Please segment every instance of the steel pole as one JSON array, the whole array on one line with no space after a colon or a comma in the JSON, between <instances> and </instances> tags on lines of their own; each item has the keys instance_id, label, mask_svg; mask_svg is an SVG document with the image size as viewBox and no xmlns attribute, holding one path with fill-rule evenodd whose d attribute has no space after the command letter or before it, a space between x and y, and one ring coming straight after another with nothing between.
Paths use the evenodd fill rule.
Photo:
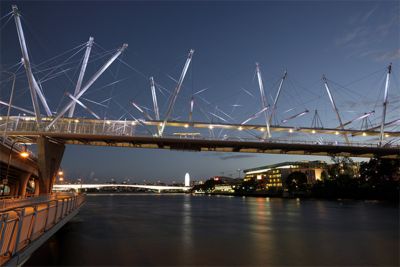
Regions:
<instances>
[{"instance_id":1,"label":"steel pole","mask_svg":"<svg viewBox=\"0 0 400 267\"><path fill-rule=\"evenodd\" d=\"M388 102L388 92L390 80L390 76L392 67L391 63L388 67L388 71L386 76L385 89L384 94L383 111L382 120L380 128L380 138L379 145L382 146L384 139L384 128L386 115L386 111Z\"/></svg>"}]
</instances>

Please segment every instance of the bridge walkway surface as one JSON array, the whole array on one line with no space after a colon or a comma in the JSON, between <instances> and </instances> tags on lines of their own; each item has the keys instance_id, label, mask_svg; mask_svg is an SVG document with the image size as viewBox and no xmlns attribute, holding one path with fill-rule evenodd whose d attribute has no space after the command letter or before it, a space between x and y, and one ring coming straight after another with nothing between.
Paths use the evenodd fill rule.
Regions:
<instances>
[{"instance_id":1,"label":"bridge walkway surface","mask_svg":"<svg viewBox=\"0 0 400 267\"><path fill-rule=\"evenodd\" d=\"M69 193L55 193L45 196L26 198L6 199L0 200L0 266L20 266L29 259L30 255L38 248L68 221L77 214L80 208L85 201L85 196L81 194Z\"/></svg>"}]
</instances>

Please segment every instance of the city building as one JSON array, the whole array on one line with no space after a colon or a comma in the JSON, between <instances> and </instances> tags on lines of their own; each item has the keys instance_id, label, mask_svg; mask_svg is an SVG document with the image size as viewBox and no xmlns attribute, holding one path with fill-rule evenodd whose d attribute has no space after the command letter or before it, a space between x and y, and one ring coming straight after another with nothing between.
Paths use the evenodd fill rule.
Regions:
<instances>
[{"instance_id":1,"label":"city building","mask_svg":"<svg viewBox=\"0 0 400 267\"><path fill-rule=\"evenodd\" d=\"M234 193L234 189L233 186L235 185L227 184L216 184L214 187L213 193Z\"/></svg>"},{"instance_id":2,"label":"city building","mask_svg":"<svg viewBox=\"0 0 400 267\"><path fill-rule=\"evenodd\" d=\"M261 183L265 183L265 189L281 189L284 185L285 182L289 175L295 172L299 172L304 174L307 178L307 184L312 184L326 176L327 164L323 161L301 161L297 162L286 162L270 165L249 169L244 170L245 175L244 182L251 181L258 181Z\"/></svg>"}]
</instances>

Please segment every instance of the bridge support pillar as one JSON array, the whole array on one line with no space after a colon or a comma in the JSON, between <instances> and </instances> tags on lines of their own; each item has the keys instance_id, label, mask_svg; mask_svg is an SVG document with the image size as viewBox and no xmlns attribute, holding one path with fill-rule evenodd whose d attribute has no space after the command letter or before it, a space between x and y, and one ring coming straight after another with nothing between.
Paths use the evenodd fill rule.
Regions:
<instances>
[{"instance_id":1,"label":"bridge support pillar","mask_svg":"<svg viewBox=\"0 0 400 267\"><path fill-rule=\"evenodd\" d=\"M26 193L27 184L31 176L31 174L26 172L24 172L19 175L19 180L18 195L21 197L25 197Z\"/></svg>"},{"instance_id":2,"label":"bridge support pillar","mask_svg":"<svg viewBox=\"0 0 400 267\"><path fill-rule=\"evenodd\" d=\"M52 187L55 181L56 176L60 166L65 148L65 145L61 143L58 143L43 136L38 138L37 142L38 152L39 181L39 192L41 195L51 193Z\"/></svg>"},{"instance_id":3,"label":"bridge support pillar","mask_svg":"<svg viewBox=\"0 0 400 267\"><path fill-rule=\"evenodd\" d=\"M10 191L9 196L13 197L17 196L18 192L18 181L17 181L13 184L8 186L10 186Z\"/></svg>"},{"instance_id":4,"label":"bridge support pillar","mask_svg":"<svg viewBox=\"0 0 400 267\"><path fill-rule=\"evenodd\" d=\"M39 179L35 179L34 184L35 182L34 195L35 196L39 196L40 192L39 190L40 188L39 183L40 183Z\"/></svg>"}]
</instances>

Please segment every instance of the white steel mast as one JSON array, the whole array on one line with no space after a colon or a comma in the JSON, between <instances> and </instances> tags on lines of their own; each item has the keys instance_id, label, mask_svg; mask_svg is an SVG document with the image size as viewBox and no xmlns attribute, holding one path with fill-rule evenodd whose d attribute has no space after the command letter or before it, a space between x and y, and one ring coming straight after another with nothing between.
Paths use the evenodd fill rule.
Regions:
<instances>
[{"instance_id":1,"label":"white steel mast","mask_svg":"<svg viewBox=\"0 0 400 267\"><path fill-rule=\"evenodd\" d=\"M150 83L152 96L154 111L156 120L160 120L159 110L158 105L156 92L155 87L154 78L152 77L150 77Z\"/></svg>"},{"instance_id":2,"label":"white steel mast","mask_svg":"<svg viewBox=\"0 0 400 267\"><path fill-rule=\"evenodd\" d=\"M159 130L159 136L162 136L164 130L167 122L169 118L171 115L173 108L182 85L184 79L190 64L194 51L192 48L189 52L188 56L181 74L176 87L171 98L166 115L162 124Z\"/></svg>"},{"instance_id":3,"label":"white steel mast","mask_svg":"<svg viewBox=\"0 0 400 267\"><path fill-rule=\"evenodd\" d=\"M269 124L271 124L273 115L275 114L277 101L278 101L281 91L285 78L286 80L287 75L287 71L285 70L284 74L280 82L280 83L276 96L274 100L273 106L270 115L269 120Z\"/></svg>"},{"instance_id":4,"label":"white steel mast","mask_svg":"<svg viewBox=\"0 0 400 267\"><path fill-rule=\"evenodd\" d=\"M124 45L120 48L118 50L98 71L92 76L86 84L79 92L76 96L74 96L75 99L79 99L90 87L104 72L118 57L123 51L127 48L128 44L122 44ZM75 102L73 98L58 114L49 124L46 128L46 130L49 130L57 121L59 119L64 115Z\"/></svg>"},{"instance_id":5,"label":"white steel mast","mask_svg":"<svg viewBox=\"0 0 400 267\"><path fill-rule=\"evenodd\" d=\"M341 130L345 130L339 112L332 95L329 88L325 75L324 74L322 78L324 82L324 85L326 89L328 95L333 108L335 112L340 125ZM343 134L345 140L348 145L349 141L349 140L346 133Z\"/></svg>"},{"instance_id":6,"label":"white steel mast","mask_svg":"<svg viewBox=\"0 0 400 267\"><path fill-rule=\"evenodd\" d=\"M97 119L100 119L100 117L88 107L79 100L77 99L71 94L67 92L67 96L69 97L79 105L89 112L92 115Z\"/></svg>"},{"instance_id":7,"label":"white steel mast","mask_svg":"<svg viewBox=\"0 0 400 267\"><path fill-rule=\"evenodd\" d=\"M190 104L189 121L191 123L192 123L193 117L194 102L194 98L192 95L191 99Z\"/></svg>"},{"instance_id":8,"label":"white steel mast","mask_svg":"<svg viewBox=\"0 0 400 267\"><path fill-rule=\"evenodd\" d=\"M87 41L86 49L80 72L77 83L75 89L74 95L72 96L76 96L79 92L81 88L82 83L85 72L88 62L90 54L94 39L93 37L90 37L88 43ZM69 111L68 117L73 117L76 103L74 102L71 107Z\"/></svg>"},{"instance_id":9,"label":"white steel mast","mask_svg":"<svg viewBox=\"0 0 400 267\"><path fill-rule=\"evenodd\" d=\"M382 146L384 138L384 128L385 124L386 112L388 101L388 92L390 80L390 76L392 67L392 65L391 63L388 67L388 71L386 77L385 87L384 96L383 109L382 120L380 128L380 138L379 145Z\"/></svg>"},{"instance_id":10,"label":"white steel mast","mask_svg":"<svg viewBox=\"0 0 400 267\"><path fill-rule=\"evenodd\" d=\"M37 95L38 95L45 109L48 116L53 116L42 93L33 75L30 63L27 47L20 18L20 14L17 6L12 4L12 8L19 40L20 45L23 58L22 61L24 65L26 71L31 97L36 118L38 124L41 120L40 108L38 102Z\"/></svg>"},{"instance_id":11,"label":"white steel mast","mask_svg":"<svg viewBox=\"0 0 400 267\"><path fill-rule=\"evenodd\" d=\"M260 68L258 63L256 63L256 71L258 79L259 87L261 96L262 108L264 113L266 124L267 131L266 133L269 139L271 137L269 120L267 112L267 109L266 109L268 106L267 100L265 96L264 88L262 79L261 74ZM263 139L265 139L265 135L264 133Z\"/></svg>"}]
</instances>

